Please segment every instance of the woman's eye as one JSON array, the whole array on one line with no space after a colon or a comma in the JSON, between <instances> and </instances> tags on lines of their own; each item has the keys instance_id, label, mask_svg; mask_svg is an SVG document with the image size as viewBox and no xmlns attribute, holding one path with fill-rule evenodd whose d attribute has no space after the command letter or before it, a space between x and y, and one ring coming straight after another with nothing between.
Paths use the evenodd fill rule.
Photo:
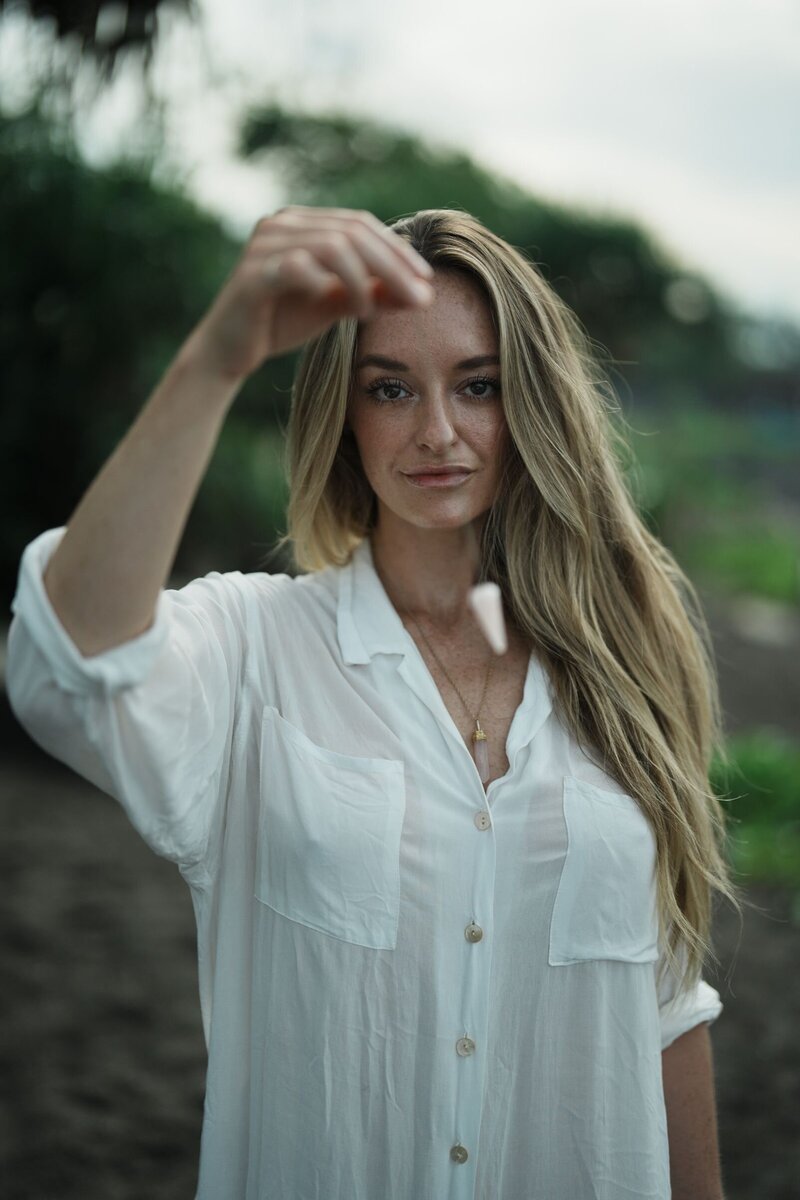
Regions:
<instances>
[{"instance_id":1,"label":"woman's eye","mask_svg":"<svg viewBox=\"0 0 800 1200\"><path fill-rule=\"evenodd\" d=\"M397 403L400 398L396 396L382 396L378 393L385 391L409 391L399 380L391 379L382 379L374 382L366 389L367 393L373 396L377 403ZM464 389L477 387L483 389L488 387L494 390L488 392L484 390L472 394L472 398L477 399L489 398L497 393L500 389L499 380L488 377L478 377L468 381L463 385Z\"/></svg>"},{"instance_id":2,"label":"woman's eye","mask_svg":"<svg viewBox=\"0 0 800 1200\"><path fill-rule=\"evenodd\" d=\"M495 394L499 389L499 382L494 379L486 378L482 377L471 381L467 386L470 387L477 386L484 387L489 386L494 389ZM492 393L480 392L478 399Z\"/></svg>"},{"instance_id":3,"label":"woman's eye","mask_svg":"<svg viewBox=\"0 0 800 1200\"><path fill-rule=\"evenodd\" d=\"M372 395L378 403L393 403L397 402L397 397L382 397L377 394L385 389L389 391L406 390L399 381L387 380L377 380L367 388L367 393Z\"/></svg>"}]
</instances>

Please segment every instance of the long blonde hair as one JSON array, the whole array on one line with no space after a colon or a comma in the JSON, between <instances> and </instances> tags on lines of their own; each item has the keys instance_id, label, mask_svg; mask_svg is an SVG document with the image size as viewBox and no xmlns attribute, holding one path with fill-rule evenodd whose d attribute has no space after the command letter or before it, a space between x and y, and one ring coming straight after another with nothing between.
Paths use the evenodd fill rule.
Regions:
<instances>
[{"instance_id":1,"label":"long blonde hair","mask_svg":"<svg viewBox=\"0 0 800 1200\"><path fill-rule=\"evenodd\" d=\"M525 256L469 214L459 210L428 209L400 219L390 226L436 268L461 271L478 283L486 295L498 335L504 411L510 435L499 491L481 530L482 579L498 583L507 612L535 648L553 683L554 706L582 749L599 751L604 768L639 804L655 834L660 939L679 991L691 989L702 976L705 955L711 953L712 889L725 895L742 912L726 858L727 818L708 782L713 753L728 764L711 638L695 589L667 548L645 527L627 490L621 463L629 447L611 417L621 411L580 321ZM356 545L374 528L378 508L345 417L353 380L358 328L356 317L341 320L304 346L294 377L285 464L289 485L287 532L277 545L290 543L297 569L308 572L348 562Z\"/></svg>"}]
</instances>

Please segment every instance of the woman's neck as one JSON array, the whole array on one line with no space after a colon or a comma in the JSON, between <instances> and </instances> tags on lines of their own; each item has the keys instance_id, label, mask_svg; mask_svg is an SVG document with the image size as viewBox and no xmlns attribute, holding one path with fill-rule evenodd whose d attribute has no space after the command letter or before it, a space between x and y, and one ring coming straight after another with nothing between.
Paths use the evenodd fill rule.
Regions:
<instances>
[{"instance_id":1,"label":"woman's neck","mask_svg":"<svg viewBox=\"0 0 800 1200\"><path fill-rule=\"evenodd\" d=\"M388 596L398 612L425 619L434 626L449 629L473 620L466 601L469 590L477 581L480 569L480 546L478 532L470 525L457 530L413 530L382 536L377 528L370 537L374 567Z\"/></svg>"}]
</instances>

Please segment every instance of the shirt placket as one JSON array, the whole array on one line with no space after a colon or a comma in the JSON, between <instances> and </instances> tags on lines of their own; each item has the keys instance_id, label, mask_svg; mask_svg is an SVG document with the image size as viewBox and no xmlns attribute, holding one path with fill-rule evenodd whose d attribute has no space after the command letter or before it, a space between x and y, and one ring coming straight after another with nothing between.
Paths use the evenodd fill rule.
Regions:
<instances>
[{"instance_id":1,"label":"shirt placket","mask_svg":"<svg viewBox=\"0 0 800 1200\"><path fill-rule=\"evenodd\" d=\"M442 1148L452 1166L447 1200L473 1200L476 1184L477 1156L486 1074L486 1048L488 1044L490 991L496 864L496 845L492 815L489 808L489 794L503 786L504 780L493 781L485 792L475 763L452 720L429 672L405 657L398 667L398 674L426 706L448 737L457 739L460 749L469 761L463 764L471 777L470 796L474 796L474 805L464 807L464 821L470 824L463 843L459 843L458 853L468 869L469 903L463 914L462 945L460 978L455 981L452 990L451 1054L456 1075L455 1098L451 1138Z\"/></svg>"}]
</instances>

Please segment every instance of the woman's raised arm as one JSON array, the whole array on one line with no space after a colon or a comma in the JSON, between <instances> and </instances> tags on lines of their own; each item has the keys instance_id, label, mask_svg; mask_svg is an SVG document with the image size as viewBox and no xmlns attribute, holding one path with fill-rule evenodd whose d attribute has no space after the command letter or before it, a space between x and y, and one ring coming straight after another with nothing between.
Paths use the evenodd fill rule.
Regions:
<instances>
[{"instance_id":1,"label":"woman's raised arm","mask_svg":"<svg viewBox=\"0 0 800 1200\"><path fill-rule=\"evenodd\" d=\"M43 583L54 610L80 652L87 658L143 633L153 622L159 591L166 584L188 516L228 412L241 385L267 358L286 353L347 315L367 316L376 304L394 307L430 302L432 292L415 294L414 287L432 274L422 259L400 238L368 212L290 206L258 222L240 258L208 312L191 333L135 421L96 476L67 522L67 529L48 564Z\"/></svg>"}]
</instances>

